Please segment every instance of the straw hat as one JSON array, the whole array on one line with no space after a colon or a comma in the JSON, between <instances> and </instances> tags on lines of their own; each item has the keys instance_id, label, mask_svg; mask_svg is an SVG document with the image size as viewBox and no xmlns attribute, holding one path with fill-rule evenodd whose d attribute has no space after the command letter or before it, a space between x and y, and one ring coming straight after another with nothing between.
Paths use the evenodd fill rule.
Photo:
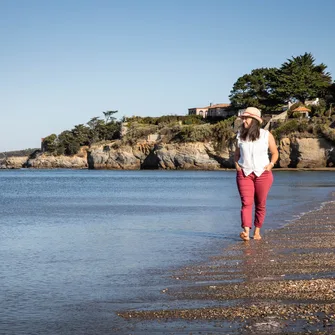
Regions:
<instances>
[{"instance_id":1,"label":"straw hat","mask_svg":"<svg viewBox=\"0 0 335 335\"><path fill-rule=\"evenodd\" d=\"M263 122L262 117L261 119L261 114L260 110L254 107L249 107L239 116L242 117L250 117L255 119L261 123Z\"/></svg>"}]
</instances>

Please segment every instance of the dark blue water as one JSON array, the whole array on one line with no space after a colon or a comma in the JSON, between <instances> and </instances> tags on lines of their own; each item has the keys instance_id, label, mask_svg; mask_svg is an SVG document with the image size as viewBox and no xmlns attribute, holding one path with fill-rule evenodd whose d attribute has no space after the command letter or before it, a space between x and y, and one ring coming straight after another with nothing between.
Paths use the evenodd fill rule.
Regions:
<instances>
[{"instance_id":1,"label":"dark blue water","mask_svg":"<svg viewBox=\"0 0 335 335\"><path fill-rule=\"evenodd\" d=\"M119 323L114 311L130 306L143 306L159 298L159 292L169 280L164 274L167 269L198 261L216 253L226 245L237 242L240 229L240 202L235 183L235 172L165 171L10 170L0 172L0 334L113 334L111 329ZM276 228L285 224L299 214L319 207L321 203L330 199L330 193L335 189L335 180L333 172L275 172L275 181L269 196L265 228Z\"/></svg>"}]
</instances>

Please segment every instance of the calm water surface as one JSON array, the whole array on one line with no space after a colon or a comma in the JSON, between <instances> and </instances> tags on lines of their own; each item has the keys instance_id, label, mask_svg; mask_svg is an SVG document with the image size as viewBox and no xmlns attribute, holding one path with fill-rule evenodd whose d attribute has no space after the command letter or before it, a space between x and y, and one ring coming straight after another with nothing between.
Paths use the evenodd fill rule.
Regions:
<instances>
[{"instance_id":1,"label":"calm water surface","mask_svg":"<svg viewBox=\"0 0 335 335\"><path fill-rule=\"evenodd\" d=\"M160 290L170 283L166 270L204 259L230 243L237 243L240 223L239 214L240 202L235 183L235 173L231 171L208 172L192 171L124 171L13 170L0 172L0 288L0 334L113 334L112 328L121 322L115 315L115 311L131 306L144 308L157 301L164 303ZM275 172L275 182L269 195L266 228L279 228L301 213L320 207L321 203L330 199L330 194L335 188L334 172Z\"/></svg>"}]
</instances>

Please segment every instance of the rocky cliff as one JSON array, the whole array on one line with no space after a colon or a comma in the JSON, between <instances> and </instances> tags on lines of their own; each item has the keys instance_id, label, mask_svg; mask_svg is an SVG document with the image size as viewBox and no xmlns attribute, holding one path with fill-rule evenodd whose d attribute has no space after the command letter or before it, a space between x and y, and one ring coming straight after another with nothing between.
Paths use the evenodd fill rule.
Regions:
<instances>
[{"instance_id":1,"label":"rocky cliff","mask_svg":"<svg viewBox=\"0 0 335 335\"><path fill-rule=\"evenodd\" d=\"M334 145L325 139L323 138L299 138L293 137L291 138L283 138L280 142L278 149L279 149L279 159L278 166L282 168L312 168L335 167L335 158Z\"/></svg>"},{"instance_id":2,"label":"rocky cliff","mask_svg":"<svg viewBox=\"0 0 335 335\"><path fill-rule=\"evenodd\" d=\"M2 160L0 163L0 169L19 169L23 167L26 162L28 158L28 157L21 156L23 157L17 157L13 156Z\"/></svg>"},{"instance_id":3,"label":"rocky cliff","mask_svg":"<svg viewBox=\"0 0 335 335\"><path fill-rule=\"evenodd\" d=\"M133 146L122 146L116 147L112 145L94 146L88 151L88 167L91 169L130 169L134 170L141 169L188 169L211 170L222 168L228 168L233 166L233 148L227 149L220 152L216 152L212 144L199 142L195 143L165 144L158 144L147 142L140 142Z\"/></svg>"},{"instance_id":4,"label":"rocky cliff","mask_svg":"<svg viewBox=\"0 0 335 335\"><path fill-rule=\"evenodd\" d=\"M88 152L88 167L92 169L187 169L213 170L223 168L234 168L234 152L235 148L232 146L218 152L211 143L203 143L161 144L152 144L145 142L141 142L132 147L122 147L115 148L111 145L99 146L91 148ZM335 155L334 146L324 138L304 138L288 137L282 139L278 146L280 157L276 167L281 168L314 168L335 167Z\"/></svg>"},{"instance_id":5,"label":"rocky cliff","mask_svg":"<svg viewBox=\"0 0 335 335\"><path fill-rule=\"evenodd\" d=\"M192 143L175 143L163 144L144 141L139 142L132 146L126 145L121 145L119 141L101 145L94 145L89 148L82 148L79 154L71 157L65 156L48 156L40 153L33 158L11 158L2 164L2 168L19 168L23 167L34 168L67 168L112 169L136 170L143 169L185 169L214 170L224 168L234 168L234 163L233 159L234 151L234 146L218 151L214 147L212 143L204 143L200 142ZM335 167L335 158L334 145L322 138L301 138L293 136L281 139L278 147L279 149L280 157L276 167L283 168L314 168Z\"/></svg>"},{"instance_id":6,"label":"rocky cliff","mask_svg":"<svg viewBox=\"0 0 335 335\"><path fill-rule=\"evenodd\" d=\"M46 169L53 168L65 168L82 169L87 168L88 164L87 163L87 147L82 147L80 151L77 155L73 156L66 156L62 155L58 156L48 155L40 153L35 154L34 156L27 159L23 165L23 167L30 168Z\"/></svg>"}]
</instances>

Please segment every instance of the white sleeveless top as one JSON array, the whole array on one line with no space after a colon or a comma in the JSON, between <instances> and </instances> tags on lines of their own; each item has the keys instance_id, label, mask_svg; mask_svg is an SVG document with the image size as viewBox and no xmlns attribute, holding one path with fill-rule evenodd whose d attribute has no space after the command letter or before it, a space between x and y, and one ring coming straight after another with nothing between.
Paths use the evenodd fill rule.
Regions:
<instances>
[{"instance_id":1,"label":"white sleeveless top","mask_svg":"<svg viewBox=\"0 0 335 335\"><path fill-rule=\"evenodd\" d=\"M237 144L240 150L240 158L238 162L239 166L243 169L245 176L247 176L253 172L259 177L264 171L264 167L270 163L269 158L268 152L269 140L269 131L260 128L260 137L255 141L244 141L240 139L239 132L237 135Z\"/></svg>"}]
</instances>

